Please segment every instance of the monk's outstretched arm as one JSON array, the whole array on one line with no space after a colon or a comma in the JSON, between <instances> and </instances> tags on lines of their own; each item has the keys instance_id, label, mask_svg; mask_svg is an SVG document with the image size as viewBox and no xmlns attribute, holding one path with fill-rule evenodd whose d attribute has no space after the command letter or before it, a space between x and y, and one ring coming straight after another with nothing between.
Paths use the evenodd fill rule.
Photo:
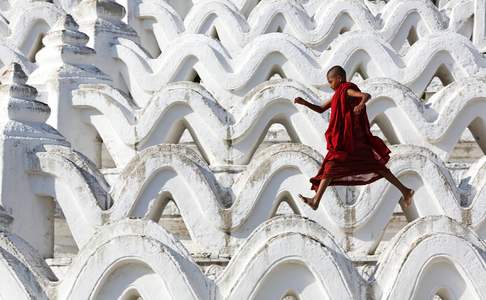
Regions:
<instances>
[{"instance_id":1,"label":"monk's outstretched arm","mask_svg":"<svg viewBox=\"0 0 486 300\"><path fill-rule=\"evenodd\" d=\"M296 97L294 100L294 103L301 104L306 106L315 111L319 113L323 113L325 111L330 108L331 100L326 100L322 106L316 105L309 102L300 97Z\"/></svg>"}]
</instances>

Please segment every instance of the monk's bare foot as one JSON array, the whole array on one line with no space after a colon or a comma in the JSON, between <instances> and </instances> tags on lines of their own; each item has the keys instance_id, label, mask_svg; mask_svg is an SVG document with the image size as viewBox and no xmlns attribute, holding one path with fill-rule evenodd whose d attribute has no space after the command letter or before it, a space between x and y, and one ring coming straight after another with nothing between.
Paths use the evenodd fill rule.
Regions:
<instances>
[{"instance_id":1,"label":"monk's bare foot","mask_svg":"<svg viewBox=\"0 0 486 300\"><path fill-rule=\"evenodd\" d=\"M403 193L403 196L400 202L403 203L404 207L406 208L410 207L412 203L412 199L414 192L415 191L411 189L407 189L407 191Z\"/></svg>"},{"instance_id":2,"label":"monk's bare foot","mask_svg":"<svg viewBox=\"0 0 486 300\"><path fill-rule=\"evenodd\" d=\"M314 198L302 196L303 195L299 194L298 195L303 201L305 203L310 206L313 210L317 210L319 203L318 201L316 204Z\"/></svg>"}]
</instances>

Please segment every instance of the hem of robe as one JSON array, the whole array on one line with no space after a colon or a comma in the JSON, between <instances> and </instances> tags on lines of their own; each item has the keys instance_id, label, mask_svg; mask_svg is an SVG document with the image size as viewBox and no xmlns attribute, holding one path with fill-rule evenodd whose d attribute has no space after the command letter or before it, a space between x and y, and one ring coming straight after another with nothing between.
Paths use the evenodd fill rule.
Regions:
<instances>
[{"instance_id":1,"label":"hem of robe","mask_svg":"<svg viewBox=\"0 0 486 300\"><path fill-rule=\"evenodd\" d=\"M360 172L360 173L341 176L337 177L331 176L333 179L328 186L351 186L364 185L372 183L384 177L378 173L372 172L365 172L367 173ZM324 179L330 177L322 176L315 176L308 180L312 183L311 190L317 191L320 184L320 181ZM367 179L357 180L358 179L351 180L346 178L352 177L356 177L356 175L368 175Z\"/></svg>"},{"instance_id":2,"label":"hem of robe","mask_svg":"<svg viewBox=\"0 0 486 300\"><path fill-rule=\"evenodd\" d=\"M375 171L380 170L386 170L388 169L385 164L379 161L375 160L348 162L345 163L347 170L343 171L341 168L338 172L340 161L324 161L317 174L309 179L309 181L312 185L311 190L317 191L320 181L326 178L334 178L329 184L329 186L344 185L352 186L369 184L384 177ZM361 165L361 168L353 170L348 168L350 164L356 164ZM332 163L337 165L329 166L326 173L326 163ZM384 161L388 161L389 156L384 159ZM363 164L367 164L364 168ZM335 172L332 172L334 168Z\"/></svg>"}]
</instances>

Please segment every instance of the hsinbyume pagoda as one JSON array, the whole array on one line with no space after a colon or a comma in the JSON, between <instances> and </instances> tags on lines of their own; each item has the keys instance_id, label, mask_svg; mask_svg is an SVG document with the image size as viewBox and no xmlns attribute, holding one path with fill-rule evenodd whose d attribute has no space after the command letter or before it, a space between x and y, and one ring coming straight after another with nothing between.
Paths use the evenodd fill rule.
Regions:
<instances>
[{"instance_id":1,"label":"hsinbyume pagoda","mask_svg":"<svg viewBox=\"0 0 486 300\"><path fill-rule=\"evenodd\" d=\"M486 0L49 0L0 0L0 300L103 300L250 300L346 300L429 300L486 300ZM392 152L388 167L404 184L416 190L412 206L401 207L399 190L383 179L364 186L332 186L326 191L316 212L300 200L297 195L313 196L309 179L316 174L327 151L324 133L329 121L329 111L320 114L293 102L299 96L319 106L333 94L325 78L328 69L336 64L344 67L350 80L372 96L366 107L373 133L385 140Z\"/></svg>"}]
</instances>

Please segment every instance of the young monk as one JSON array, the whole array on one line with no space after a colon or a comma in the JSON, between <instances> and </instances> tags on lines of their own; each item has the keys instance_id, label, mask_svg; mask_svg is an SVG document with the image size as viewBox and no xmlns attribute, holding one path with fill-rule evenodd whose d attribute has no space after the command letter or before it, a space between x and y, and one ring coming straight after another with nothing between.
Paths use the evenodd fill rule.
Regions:
<instances>
[{"instance_id":1,"label":"young monk","mask_svg":"<svg viewBox=\"0 0 486 300\"><path fill-rule=\"evenodd\" d=\"M327 79L330 86L335 92L330 100L326 101L322 106L315 105L299 97L294 99L294 103L304 105L321 114L331 107L331 114L328 128L325 133L328 151L317 174L309 180L312 184L311 189L317 192L314 197L305 197L299 194L300 198L314 210L318 208L322 196L327 187L331 185L362 185L371 183L381 178L385 178L400 190L403 196L400 202L405 208L410 207L414 191L401 183L385 165L389 159L390 150L380 138L372 135L366 111L366 102L371 98L370 94L361 92L356 84L346 81L346 72L341 66L335 65L327 71Z\"/></svg>"}]
</instances>

